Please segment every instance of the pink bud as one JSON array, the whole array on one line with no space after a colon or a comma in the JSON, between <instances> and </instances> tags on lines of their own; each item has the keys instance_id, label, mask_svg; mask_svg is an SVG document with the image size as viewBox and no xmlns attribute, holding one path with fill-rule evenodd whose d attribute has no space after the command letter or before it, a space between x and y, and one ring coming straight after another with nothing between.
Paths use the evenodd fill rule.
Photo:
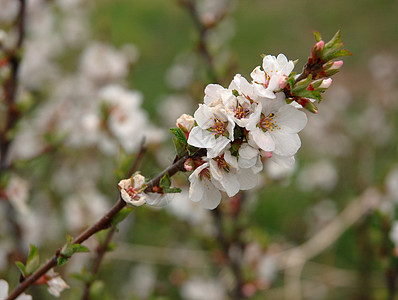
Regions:
<instances>
[{"instance_id":1,"label":"pink bud","mask_svg":"<svg viewBox=\"0 0 398 300\"><path fill-rule=\"evenodd\" d=\"M184 169L189 172L193 170L194 166L194 161L190 158L188 158L184 163Z\"/></svg>"},{"instance_id":2,"label":"pink bud","mask_svg":"<svg viewBox=\"0 0 398 300\"><path fill-rule=\"evenodd\" d=\"M322 41L317 42L314 47L315 49L315 50L319 51L323 50L325 44L324 41L320 40Z\"/></svg>"},{"instance_id":3,"label":"pink bud","mask_svg":"<svg viewBox=\"0 0 398 300\"><path fill-rule=\"evenodd\" d=\"M323 80L320 86L318 87L323 88L329 88L332 83L332 79L330 78Z\"/></svg>"},{"instance_id":4,"label":"pink bud","mask_svg":"<svg viewBox=\"0 0 398 300\"><path fill-rule=\"evenodd\" d=\"M282 89L286 87L287 83L287 78L289 78L285 75L281 77L280 76L278 83L280 88Z\"/></svg>"},{"instance_id":5,"label":"pink bud","mask_svg":"<svg viewBox=\"0 0 398 300\"><path fill-rule=\"evenodd\" d=\"M328 69L331 70L337 70L341 68L343 64L343 62L344 61L341 60L333 62L332 66Z\"/></svg>"}]
</instances>

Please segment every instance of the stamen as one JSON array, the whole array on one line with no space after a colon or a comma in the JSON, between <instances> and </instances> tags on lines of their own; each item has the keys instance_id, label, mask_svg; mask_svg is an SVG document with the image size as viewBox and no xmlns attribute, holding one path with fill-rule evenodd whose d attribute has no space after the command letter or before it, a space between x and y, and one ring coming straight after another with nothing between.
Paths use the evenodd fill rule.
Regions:
<instances>
[{"instance_id":1,"label":"stamen","mask_svg":"<svg viewBox=\"0 0 398 300\"><path fill-rule=\"evenodd\" d=\"M217 165L219 169L224 169L228 174L230 171L230 165L226 162L224 158L224 154L214 159L217 163Z\"/></svg>"},{"instance_id":2,"label":"stamen","mask_svg":"<svg viewBox=\"0 0 398 300\"><path fill-rule=\"evenodd\" d=\"M251 113L251 110L249 110L245 108L240 104L238 104L235 111L235 116L237 119L241 119L246 117L247 115Z\"/></svg>"},{"instance_id":3,"label":"stamen","mask_svg":"<svg viewBox=\"0 0 398 300\"><path fill-rule=\"evenodd\" d=\"M267 116L263 116L260 120L259 127L261 127L263 130L265 132L269 130L272 131L275 129L281 129L280 127L274 119L275 117L276 119L277 115L273 113L271 113Z\"/></svg>"},{"instance_id":4,"label":"stamen","mask_svg":"<svg viewBox=\"0 0 398 300\"><path fill-rule=\"evenodd\" d=\"M209 131L213 132L214 135L220 134L222 135L226 130L226 123L222 122L220 119L216 118L215 117L213 127L209 128Z\"/></svg>"}]
</instances>

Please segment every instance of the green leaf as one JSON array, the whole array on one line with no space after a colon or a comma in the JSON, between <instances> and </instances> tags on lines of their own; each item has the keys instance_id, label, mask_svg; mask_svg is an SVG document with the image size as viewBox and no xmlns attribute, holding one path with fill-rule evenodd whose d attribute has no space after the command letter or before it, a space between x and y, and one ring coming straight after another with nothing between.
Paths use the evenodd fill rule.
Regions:
<instances>
[{"instance_id":1,"label":"green leaf","mask_svg":"<svg viewBox=\"0 0 398 300\"><path fill-rule=\"evenodd\" d=\"M38 250L36 246L32 245L30 245L30 250L27 261L25 268L26 267L25 272L26 270L26 275L30 275L31 274L38 268L40 263L39 258Z\"/></svg>"},{"instance_id":2,"label":"green leaf","mask_svg":"<svg viewBox=\"0 0 398 300\"><path fill-rule=\"evenodd\" d=\"M182 190L179 188L176 187L172 188L163 188L163 193L181 193Z\"/></svg>"},{"instance_id":3,"label":"green leaf","mask_svg":"<svg viewBox=\"0 0 398 300\"><path fill-rule=\"evenodd\" d=\"M199 148L189 145L188 144L187 149L189 156L193 156L197 151L198 153Z\"/></svg>"},{"instance_id":4,"label":"green leaf","mask_svg":"<svg viewBox=\"0 0 398 300\"><path fill-rule=\"evenodd\" d=\"M134 209L134 207L125 207L119 211L113 218L111 222L112 226L116 228L117 230L117 224L118 224L126 218Z\"/></svg>"},{"instance_id":5,"label":"green leaf","mask_svg":"<svg viewBox=\"0 0 398 300\"><path fill-rule=\"evenodd\" d=\"M187 143L186 137L183 131L179 128L170 128L171 134L172 132L174 136L180 141L186 145Z\"/></svg>"},{"instance_id":6,"label":"green leaf","mask_svg":"<svg viewBox=\"0 0 398 300\"><path fill-rule=\"evenodd\" d=\"M65 264L68 260L68 258L61 256L59 256L57 260L58 267L59 266L61 266Z\"/></svg>"},{"instance_id":7,"label":"green leaf","mask_svg":"<svg viewBox=\"0 0 398 300\"><path fill-rule=\"evenodd\" d=\"M316 42L318 42L322 40L321 34L317 31L313 31L313 33L315 37Z\"/></svg>"},{"instance_id":8,"label":"green leaf","mask_svg":"<svg viewBox=\"0 0 398 300\"><path fill-rule=\"evenodd\" d=\"M74 244L72 245L73 253L91 252L90 251L87 247L86 247L80 244Z\"/></svg>"},{"instance_id":9,"label":"green leaf","mask_svg":"<svg viewBox=\"0 0 398 300\"><path fill-rule=\"evenodd\" d=\"M239 93L235 88L233 91L232 89L232 94L236 97L240 96L239 95Z\"/></svg>"},{"instance_id":10,"label":"green leaf","mask_svg":"<svg viewBox=\"0 0 398 300\"><path fill-rule=\"evenodd\" d=\"M26 271L25 265L21 262L17 261L15 263L18 268L24 277L27 277L28 275Z\"/></svg>"},{"instance_id":11,"label":"green leaf","mask_svg":"<svg viewBox=\"0 0 398 300\"><path fill-rule=\"evenodd\" d=\"M171 184L171 180L169 174L167 173L165 173L163 177L161 179L159 183L159 185L163 190L166 189L170 188Z\"/></svg>"},{"instance_id":12,"label":"green leaf","mask_svg":"<svg viewBox=\"0 0 398 300\"><path fill-rule=\"evenodd\" d=\"M177 156L180 158L184 156L185 155L186 147L187 144L178 139L179 138L173 137L173 140Z\"/></svg>"}]
</instances>

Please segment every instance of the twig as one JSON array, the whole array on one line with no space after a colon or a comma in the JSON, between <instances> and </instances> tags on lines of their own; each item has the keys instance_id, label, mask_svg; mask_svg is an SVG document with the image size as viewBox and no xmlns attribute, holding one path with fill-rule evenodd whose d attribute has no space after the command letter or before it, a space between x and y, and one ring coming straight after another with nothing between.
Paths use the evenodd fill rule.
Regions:
<instances>
[{"instance_id":1,"label":"twig","mask_svg":"<svg viewBox=\"0 0 398 300\"><path fill-rule=\"evenodd\" d=\"M7 52L7 59L10 66L10 74L8 79L4 82L3 89L3 93L7 111L5 118L4 127L0 133L0 176L5 170L9 169L9 164L7 161L8 154L12 140L12 135L10 135L19 119L20 115L15 103L18 84L18 72L20 64L20 54L25 35L25 26L26 4L25 0L19 0L20 4L18 13L15 21L18 33L17 40L15 47ZM15 256L20 258L24 257L23 253L22 232L21 226L18 224L14 207L10 204L9 200L5 198L7 205L7 214L9 223L15 240L16 246Z\"/></svg>"},{"instance_id":2,"label":"twig","mask_svg":"<svg viewBox=\"0 0 398 300\"><path fill-rule=\"evenodd\" d=\"M4 128L0 135L0 174L5 170L6 166L7 158L12 139L9 133L14 128L20 117L20 113L15 104L17 88L18 86L18 74L20 63L20 55L25 35L25 24L26 4L25 0L19 0L20 3L19 10L16 20L18 31L18 38L14 49L10 50L8 54L8 60L11 70L9 78L4 82L4 97L7 107L7 113Z\"/></svg>"},{"instance_id":3,"label":"twig","mask_svg":"<svg viewBox=\"0 0 398 300\"><path fill-rule=\"evenodd\" d=\"M113 218L120 210L126 206L126 202L119 198L115 205L99 220L93 225L88 228L78 236L72 240L72 244L80 244L96 233L109 227ZM57 260L60 255L61 249L58 249L51 259L44 265L35 272L29 276L13 290L6 300L13 300L23 292L31 285L35 283L39 278L52 268L57 265ZM157 186L166 172L171 177L179 171L185 170L183 167L185 160L191 156L186 155L164 170L155 178L148 182L148 186L145 192L151 192L153 187ZM200 149L193 157L202 156L205 150L206 149Z\"/></svg>"},{"instance_id":4,"label":"twig","mask_svg":"<svg viewBox=\"0 0 398 300\"><path fill-rule=\"evenodd\" d=\"M98 272L103 259L110 243L115 232L115 228L113 226L108 232L106 238L102 244L98 245L96 252L97 255L92 268L91 273L94 278ZM146 151L145 142L145 138L143 138L137 155L128 173L129 178L137 169ZM89 300L90 289L93 282L92 280L86 282L84 290L82 296L82 300Z\"/></svg>"}]
</instances>

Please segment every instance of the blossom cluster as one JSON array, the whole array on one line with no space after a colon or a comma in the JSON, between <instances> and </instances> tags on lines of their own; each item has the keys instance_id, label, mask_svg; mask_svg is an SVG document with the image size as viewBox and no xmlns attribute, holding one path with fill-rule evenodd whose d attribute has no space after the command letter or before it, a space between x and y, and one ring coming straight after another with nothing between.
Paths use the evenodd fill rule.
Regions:
<instances>
[{"instance_id":1,"label":"blossom cluster","mask_svg":"<svg viewBox=\"0 0 398 300\"><path fill-rule=\"evenodd\" d=\"M177 121L177 125L187 133L188 137L187 141L189 145L199 148L205 148L208 155L192 159L192 166L193 172L189 178L190 184L190 199L196 202L200 201L203 207L211 209L217 207L221 200L220 190L226 192L230 198L242 190L248 190L254 188L258 181L258 174L263 168L263 159L270 159L283 166L292 166L294 162L294 156L300 147L301 143L298 133L304 128L307 122L306 114L295 106L287 103L285 94L282 89L286 86L288 78L294 67L293 61L287 59L285 55L280 54L276 57L268 55L263 58L262 68L257 66L251 74L252 82L247 81L241 74L236 74L228 88L215 84L208 85L205 90L204 103L199 105L192 119L186 117Z\"/></svg>"}]
</instances>

